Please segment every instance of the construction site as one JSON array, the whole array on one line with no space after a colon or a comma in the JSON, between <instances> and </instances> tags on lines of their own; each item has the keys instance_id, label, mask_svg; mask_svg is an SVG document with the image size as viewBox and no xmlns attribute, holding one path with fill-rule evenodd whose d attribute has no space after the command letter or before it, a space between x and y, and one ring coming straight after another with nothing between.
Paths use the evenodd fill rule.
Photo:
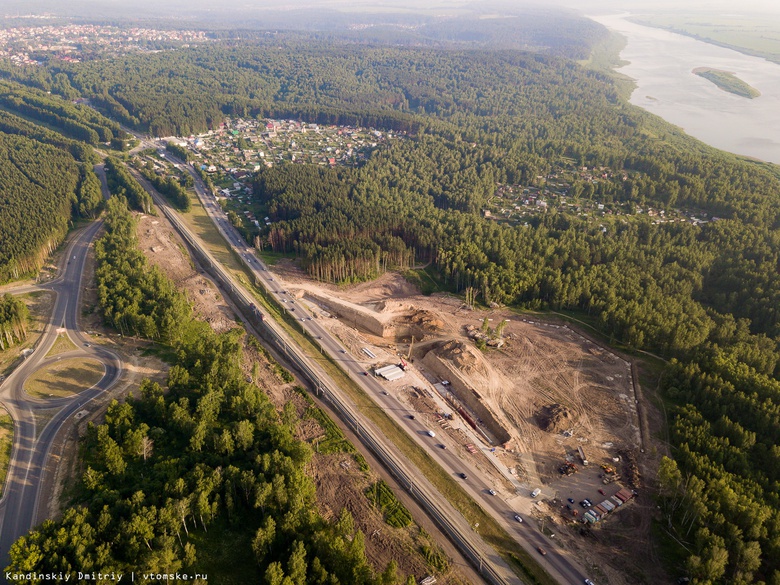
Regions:
<instances>
[{"instance_id":1,"label":"construction site","mask_svg":"<svg viewBox=\"0 0 780 585\"><path fill-rule=\"evenodd\" d=\"M572 525L572 535L584 527L589 533L616 522L599 522L606 517L595 505L583 524L584 509L572 515L566 500L577 494L598 504L607 499L613 508L618 507L613 498L623 488L633 495L643 487L638 458L645 448L638 410L639 398L631 362L561 320L514 312L508 309L477 310L464 304L462 299L447 295L423 296L399 275L387 274L372 282L342 288L312 282L292 265L273 268L284 278L290 295L310 308L320 323L338 337L367 374L381 378L385 392L396 397L411 414L440 429L436 434L439 447L453 449L478 468L513 508L556 526ZM633 514L620 509L626 528L646 530L648 543L651 509L641 510L633 503ZM631 583L618 564L609 573L609 583ZM584 542L583 555L593 550L593 542ZM528 498L529 491L540 488L539 498ZM575 550L583 544L574 537L569 544ZM627 546L621 554L632 554Z\"/></svg>"}]
</instances>

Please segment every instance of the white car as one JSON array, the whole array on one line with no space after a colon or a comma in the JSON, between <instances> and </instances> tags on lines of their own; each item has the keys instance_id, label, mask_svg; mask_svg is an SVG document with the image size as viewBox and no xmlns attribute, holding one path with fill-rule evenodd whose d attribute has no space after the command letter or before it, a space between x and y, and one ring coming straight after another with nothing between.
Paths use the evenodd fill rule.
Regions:
<instances>
[{"instance_id":1,"label":"white car","mask_svg":"<svg viewBox=\"0 0 780 585\"><path fill-rule=\"evenodd\" d=\"M495 496L496 495L496 491L492 489L489 489L488 492L491 496Z\"/></svg>"},{"instance_id":2,"label":"white car","mask_svg":"<svg viewBox=\"0 0 780 585\"><path fill-rule=\"evenodd\" d=\"M522 523L523 521L522 517L520 515L516 514L515 513L514 518L517 522Z\"/></svg>"},{"instance_id":3,"label":"white car","mask_svg":"<svg viewBox=\"0 0 780 585\"><path fill-rule=\"evenodd\" d=\"M427 433L429 437L435 437L435 433L431 430L428 430Z\"/></svg>"}]
</instances>

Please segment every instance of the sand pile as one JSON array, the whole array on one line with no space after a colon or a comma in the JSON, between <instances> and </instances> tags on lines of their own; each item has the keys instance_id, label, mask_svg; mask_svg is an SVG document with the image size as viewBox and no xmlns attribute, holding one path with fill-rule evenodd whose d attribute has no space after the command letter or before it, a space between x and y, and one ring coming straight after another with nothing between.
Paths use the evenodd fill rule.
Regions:
<instances>
[{"instance_id":1,"label":"sand pile","mask_svg":"<svg viewBox=\"0 0 780 585\"><path fill-rule=\"evenodd\" d=\"M560 404L556 403L547 406L543 406L536 415L540 428L545 431L553 433L561 432L571 428L574 422L574 417L571 411L566 407Z\"/></svg>"}]
</instances>

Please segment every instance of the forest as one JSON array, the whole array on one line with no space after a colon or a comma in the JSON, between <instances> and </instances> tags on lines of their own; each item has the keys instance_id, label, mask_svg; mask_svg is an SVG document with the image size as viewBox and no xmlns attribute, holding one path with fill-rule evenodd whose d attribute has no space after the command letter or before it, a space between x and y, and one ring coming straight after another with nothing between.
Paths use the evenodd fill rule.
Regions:
<instances>
[{"instance_id":1,"label":"forest","mask_svg":"<svg viewBox=\"0 0 780 585\"><path fill-rule=\"evenodd\" d=\"M681 553L674 570L684 570L695 583L780 584L777 448L780 360L780 175L776 167L715 151L624 102L614 78L563 58L526 52L369 46L282 36L267 40L221 43L178 51L78 64L58 63L36 72L28 83L37 87L66 82L117 121L156 135L186 135L217 128L224 116L289 117L325 124L350 124L406 132L408 137L377 150L364 166L355 169L278 166L258 171L253 186L274 223L257 235L260 246L297 256L312 276L337 283L373 278L384 270L428 265L450 292L474 291L482 305L503 304L538 310L577 310L613 339L636 349L655 351L671 361L661 383L669 405L672 458L664 463L661 485L666 537ZM482 210L498 184L543 185L563 159L589 169L612 168L612 177L571 186L578 197L619 204L628 214L602 221L553 208L527 225L510 225L485 217ZM631 212L640 204L707 214L707 223L661 222ZM111 162L109 173L136 209L147 206ZM160 323L142 323L132 312L121 326L142 327L162 337ZM130 306L143 307L140 296Z\"/></svg>"},{"instance_id":2,"label":"forest","mask_svg":"<svg viewBox=\"0 0 780 585\"><path fill-rule=\"evenodd\" d=\"M28 309L25 303L9 294L5 294L0 300L0 352L15 344L24 341L27 337L27 323L29 315Z\"/></svg>"},{"instance_id":3,"label":"forest","mask_svg":"<svg viewBox=\"0 0 780 585\"><path fill-rule=\"evenodd\" d=\"M0 283L27 277L38 272L49 254L59 246L75 218L95 218L102 208L103 199L100 183L92 168L97 159L90 144L100 138L111 140L124 135L118 125L85 106L78 107L62 99L11 81L0 81Z\"/></svg>"},{"instance_id":4,"label":"forest","mask_svg":"<svg viewBox=\"0 0 780 585\"><path fill-rule=\"evenodd\" d=\"M102 424L90 426L83 445L82 475L71 506L60 521L48 521L12 545L10 571L153 573L199 572L198 556L209 546L219 548L221 533L241 533L242 582L263 582L270 585L342 583L392 585L399 579L393 562L377 575L366 560L363 534L356 529L348 511L328 522L316 510L314 484L304 470L311 456L310 446L294 437L298 416L291 403L279 414L261 387L246 380L240 365L244 331L238 329L218 335L205 322L194 319L184 294L147 262L137 246L135 222L122 196L109 200L105 235L97 243L99 295L102 312L121 331L163 341L176 351L165 388L147 380L141 384L139 396L110 404Z\"/></svg>"},{"instance_id":5,"label":"forest","mask_svg":"<svg viewBox=\"0 0 780 585\"><path fill-rule=\"evenodd\" d=\"M67 232L74 208L78 209L79 202L80 166L67 152L29 138L0 132L0 283L38 273L46 258L61 242ZM85 192L83 198L86 210L90 196ZM88 185L84 184L85 191L89 189Z\"/></svg>"},{"instance_id":6,"label":"forest","mask_svg":"<svg viewBox=\"0 0 780 585\"><path fill-rule=\"evenodd\" d=\"M186 173L182 179L172 176L164 177L155 173L154 165L150 160L143 164L138 158L134 162L134 167L143 177L147 179L158 192L164 195L169 202L178 210L184 212L190 211L191 207L191 203L187 189L192 187L192 177Z\"/></svg>"}]
</instances>

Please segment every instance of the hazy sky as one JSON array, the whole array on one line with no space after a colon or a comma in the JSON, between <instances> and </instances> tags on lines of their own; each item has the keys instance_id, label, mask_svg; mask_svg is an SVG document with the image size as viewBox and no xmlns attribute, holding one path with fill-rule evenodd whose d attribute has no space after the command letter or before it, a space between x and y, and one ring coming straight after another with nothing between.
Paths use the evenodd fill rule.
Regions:
<instances>
[{"instance_id":1,"label":"hazy sky","mask_svg":"<svg viewBox=\"0 0 780 585\"><path fill-rule=\"evenodd\" d=\"M518 13L528 6L547 9L555 5L588 15L630 12L635 14L650 13L699 12L713 14L761 14L762 21L780 26L780 3L776 0L637 0L217 0L0 0L0 16L48 15L70 17L88 21L140 22L145 25L158 19L172 23L176 26L204 28L265 28L317 28L317 13L322 10L341 12L341 19L368 21L376 14L393 14L396 20L400 18L408 21L418 15L427 19L443 17Z\"/></svg>"},{"instance_id":2,"label":"hazy sky","mask_svg":"<svg viewBox=\"0 0 780 585\"><path fill-rule=\"evenodd\" d=\"M346 11L420 11L424 13L488 9L498 5L507 10L527 4L546 5L555 4L564 5L583 12L605 8L622 11L650 11L654 12L687 10L704 11L765 12L780 13L780 4L775 0L682 0L553 0L531 2L520 0L312 0L221 0L217 2L210 0L0 0L0 14L20 14L45 11L63 15L77 13L84 16L85 10L93 9L100 13L131 11L142 18L144 11L174 13L181 11L180 15L185 17L188 10L254 12L265 10L286 10L324 8Z\"/></svg>"}]
</instances>

